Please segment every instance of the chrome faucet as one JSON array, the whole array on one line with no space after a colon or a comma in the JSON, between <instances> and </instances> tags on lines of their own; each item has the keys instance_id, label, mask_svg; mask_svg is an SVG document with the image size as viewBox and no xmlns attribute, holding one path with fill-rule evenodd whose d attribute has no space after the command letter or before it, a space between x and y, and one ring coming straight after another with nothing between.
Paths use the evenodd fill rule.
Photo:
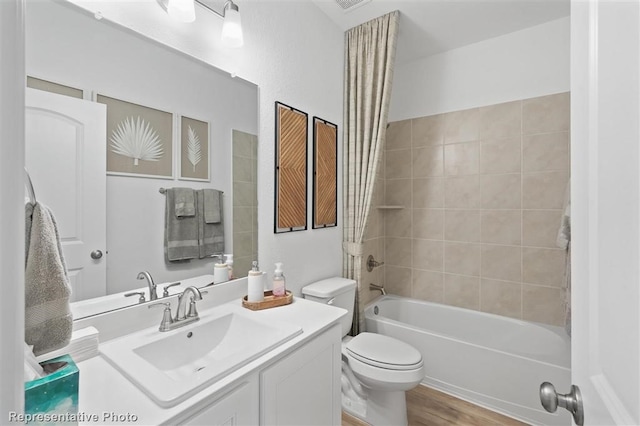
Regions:
<instances>
[{"instance_id":1,"label":"chrome faucet","mask_svg":"<svg viewBox=\"0 0 640 426\"><path fill-rule=\"evenodd\" d=\"M202 300L202 295L199 289L194 286L190 286L185 289L178 297L178 305L174 322L184 321L189 320L194 321L198 319L198 314L196 310L196 300ZM186 297L187 293L192 293L189 309L188 313L185 313Z\"/></svg>"},{"instance_id":2,"label":"chrome faucet","mask_svg":"<svg viewBox=\"0 0 640 426\"><path fill-rule=\"evenodd\" d=\"M157 300L158 296L157 297L156 285L153 280L150 273L147 271L143 271L138 274L137 279L141 280L146 278L149 290L150 296L150 301Z\"/></svg>"},{"instance_id":3,"label":"chrome faucet","mask_svg":"<svg viewBox=\"0 0 640 426\"><path fill-rule=\"evenodd\" d=\"M198 288L191 286L185 289L178 297L178 305L175 318L172 318L171 313L171 304L168 302L158 302L149 305L149 309L156 306L164 306L163 318L159 327L159 331L163 332L172 330L186 325L199 320L198 313L196 309L196 300L202 300L202 294L206 293L206 291L201 292ZM187 293L191 293L191 298L188 312L185 314L186 297Z\"/></svg>"}]
</instances>

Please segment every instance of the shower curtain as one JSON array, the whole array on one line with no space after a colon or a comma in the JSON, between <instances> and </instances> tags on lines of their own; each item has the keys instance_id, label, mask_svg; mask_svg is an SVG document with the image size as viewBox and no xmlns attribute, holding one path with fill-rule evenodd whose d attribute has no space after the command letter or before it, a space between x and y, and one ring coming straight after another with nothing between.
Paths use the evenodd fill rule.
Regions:
<instances>
[{"instance_id":1,"label":"shower curtain","mask_svg":"<svg viewBox=\"0 0 640 426\"><path fill-rule=\"evenodd\" d=\"M377 172L384 145L397 39L399 12L395 11L346 31L345 45L344 124L344 155L343 159L344 181L344 209L345 213L343 239L343 276L356 280L357 286L353 323L351 334L355 335L364 329L363 307L360 303L361 296L368 288L361 282L362 244L370 212Z\"/></svg>"}]
</instances>

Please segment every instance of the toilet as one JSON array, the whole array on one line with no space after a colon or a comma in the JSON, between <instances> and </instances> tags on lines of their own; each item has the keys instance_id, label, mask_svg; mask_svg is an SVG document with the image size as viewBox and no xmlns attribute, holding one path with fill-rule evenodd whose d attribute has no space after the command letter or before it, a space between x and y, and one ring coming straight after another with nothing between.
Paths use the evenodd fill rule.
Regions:
<instances>
[{"instance_id":1,"label":"toilet","mask_svg":"<svg viewBox=\"0 0 640 426\"><path fill-rule=\"evenodd\" d=\"M342 320L342 407L344 411L374 426L385 425L407 425L407 416L405 392L417 386L425 376L421 353L409 344L385 335L363 332L354 337L348 336L352 324L356 287L356 282L350 279L334 277L307 285L301 290L305 299L343 308L350 312Z\"/></svg>"}]
</instances>

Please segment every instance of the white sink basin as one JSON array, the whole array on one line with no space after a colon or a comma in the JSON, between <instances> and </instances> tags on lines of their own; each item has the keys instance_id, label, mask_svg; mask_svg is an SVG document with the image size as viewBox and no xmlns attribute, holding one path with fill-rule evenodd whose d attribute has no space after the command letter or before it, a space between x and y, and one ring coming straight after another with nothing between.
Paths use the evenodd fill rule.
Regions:
<instances>
[{"instance_id":1,"label":"white sink basin","mask_svg":"<svg viewBox=\"0 0 640 426\"><path fill-rule=\"evenodd\" d=\"M231 305L223 305L204 314L198 322L167 332L160 332L156 327L128 335L101 345L100 349L104 357L161 406L170 407L186 399L195 393L302 332L300 327L284 323L262 323L251 317L251 311Z\"/></svg>"}]
</instances>

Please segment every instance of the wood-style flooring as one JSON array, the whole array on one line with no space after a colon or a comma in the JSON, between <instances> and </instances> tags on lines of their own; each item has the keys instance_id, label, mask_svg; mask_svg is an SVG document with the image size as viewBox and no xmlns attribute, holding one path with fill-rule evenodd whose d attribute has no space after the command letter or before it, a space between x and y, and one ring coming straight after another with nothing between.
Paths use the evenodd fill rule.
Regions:
<instances>
[{"instance_id":1,"label":"wood-style flooring","mask_svg":"<svg viewBox=\"0 0 640 426\"><path fill-rule=\"evenodd\" d=\"M522 426L526 424L446 394L424 386L419 386L406 393L408 421L409 426L449 426L453 425L476 426ZM342 426L368 426L366 423L343 412L342 417Z\"/></svg>"}]
</instances>

